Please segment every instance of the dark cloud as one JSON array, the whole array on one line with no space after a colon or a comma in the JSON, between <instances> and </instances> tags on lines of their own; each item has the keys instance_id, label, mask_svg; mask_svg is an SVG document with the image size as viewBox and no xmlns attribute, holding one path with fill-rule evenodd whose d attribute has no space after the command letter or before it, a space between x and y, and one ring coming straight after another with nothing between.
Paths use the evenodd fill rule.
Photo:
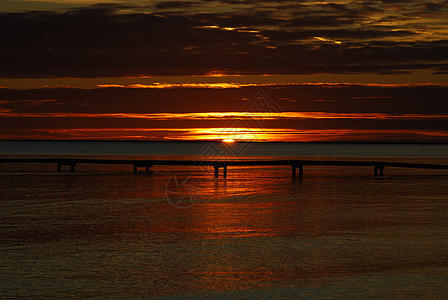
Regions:
<instances>
[{"instance_id":1,"label":"dark cloud","mask_svg":"<svg viewBox=\"0 0 448 300\"><path fill-rule=\"evenodd\" d=\"M181 113L185 112L232 111L241 111L247 103L240 99L248 99L262 89L280 106L282 111L314 111L340 113L430 114L447 113L446 106L447 85L383 85L361 84L295 84L287 85L252 86L247 87L218 89L206 88L122 88L118 87L91 89L65 88L47 88L24 90L0 89L0 109L7 110L16 113L30 112L49 113L151 113L170 112ZM194 101L185 101L185 99L194 99Z\"/></svg>"},{"instance_id":2,"label":"dark cloud","mask_svg":"<svg viewBox=\"0 0 448 300\"><path fill-rule=\"evenodd\" d=\"M386 1L361 1L344 5L332 3L312 6L308 0L294 6L288 1L269 2L237 1L220 1L229 5L226 9L231 11L220 12L218 3L215 10L200 12L188 9L202 5L212 5L206 1L163 1L143 7L115 4L94 5L86 8L71 9L62 12L38 11L0 14L1 38L0 54L3 61L0 70L0 77L6 78L49 77L109 77L151 75L197 75L217 71L233 74L305 74L328 73L404 73L419 69L428 69L443 74L448 54L448 39L430 37L430 31L436 32L436 28L427 29L423 23L416 29L398 24L408 18L417 4L431 10L446 11L445 3L413 2L392 1L410 10L409 15L386 14L384 8ZM421 36L422 28L429 32L426 36ZM370 14L379 14L373 19ZM240 7L252 5L250 9Z\"/></svg>"},{"instance_id":3,"label":"dark cloud","mask_svg":"<svg viewBox=\"0 0 448 300\"><path fill-rule=\"evenodd\" d=\"M445 3L439 2L424 2L423 4L427 10L432 11L439 11L445 9L447 6L446 0Z\"/></svg>"},{"instance_id":4,"label":"dark cloud","mask_svg":"<svg viewBox=\"0 0 448 300\"><path fill-rule=\"evenodd\" d=\"M165 1L157 3L155 7L158 9L182 9L195 7L199 5L199 3L198 2L188 1Z\"/></svg>"}]
</instances>

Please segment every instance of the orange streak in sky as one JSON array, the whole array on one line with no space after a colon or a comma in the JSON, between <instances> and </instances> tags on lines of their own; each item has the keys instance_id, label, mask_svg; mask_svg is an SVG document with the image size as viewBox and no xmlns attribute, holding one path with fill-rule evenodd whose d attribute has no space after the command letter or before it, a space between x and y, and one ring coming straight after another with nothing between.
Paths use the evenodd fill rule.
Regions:
<instances>
[{"instance_id":1,"label":"orange streak in sky","mask_svg":"<svg viewBox=\"0 0 448 300\"><path fill-rule=\"evenodd\" d=\"M368 83L353 83L343 82L339 83L325 82L304 82L296 83L298 82L280 83L239 83L231 82L209 83L157 83L145 84L132 84L128 85L116 84L100 84L96 86L99 88L133 88L137 89L139 88L160 89L183 88L202 88L221 89L232 88L255 87L266 87L275 86L279 87L286 86L312 86L329 87L327 88L336 87L358 86L373 87L405 87L428 86L448 86L448 83L444 84L445 83L408 83L402 84L400 83L396 84Z\"/></svg>"},{"instance_id":2,"label":"orange streak in sky","mask_svg":"<svg viewBox=\"0 0 448 300\"><path fill-rule=\"evenodd\" d=\"M54 113L28 113L14 112L10 109L0 109L0 117L22 117L45 118L106 118L129 119L174 120L211 120L234 119L257 119L266 120L289 119L375 119L379 120L394 119L448 119L448 115L438 114L434 115L412 114L397 114L375 113L344 113L322 112L221 112L179 113L66 113L62 112Z\"/></svg>"},{"instance_id":3,"label":"orange streak in sky","mask_svg":"<svg viewBox=\"0 0 448 300\"><path fill-rule=\"evenodd\" d=\"M398 130L392 129L388 130L380 129L340 129L308 130L273 128L259 129L261 128L124 128L110 129L78 128L76 129L36 129L26 130L26 135L21 137L20 134L14 135L10 135L0 134L0 138L5 139L17 138L35 138L50 139L54 138L75 139L127 139L134 140L138 139L151 140L218 140L253 141L278 141L291 142L295 141L304 142L314 141L369 140L373 141L377 138L390 140L403 138L403 135L410 135L425 140L448 139L448 131L426 130L408 130L402 129Z\"/></svg>"}]
</instances>

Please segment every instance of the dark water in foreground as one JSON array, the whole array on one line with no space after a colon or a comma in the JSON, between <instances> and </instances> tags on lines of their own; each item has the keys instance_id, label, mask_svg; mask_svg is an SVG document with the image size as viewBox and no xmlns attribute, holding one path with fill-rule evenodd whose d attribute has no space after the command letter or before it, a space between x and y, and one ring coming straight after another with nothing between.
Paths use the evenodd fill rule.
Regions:
<instances>
[{"instance_id":1,"label":"dark water in foreground","mask_svg":"<svg viewBox=\"0 0 448 300\"><path fill-rule=\"evenodd\" d=\"M220 298L295 298L299 297L412 298L439 299L448 297L448 172L433 170L385 169L385 179L374 179L371 167L307 167L304 180L292 180L289 168L279 167L230 168L227 178L214 179L212 169L157 167L152 175L134 174L125 166L77 166L77 172L55 172L55 165L12 165L2 164L0 174L0 298L28 296L35 297L103 297ZM448 164L447 145L409 145L421 150L413 153L402 145L348 145L327 145L320 149L307 149L312 153L327 152L305 158L376 160L439 163ZM272 157L302 157L300 145L278 145L264 152L260 144L243 154L253 158L259 153ZM35 147L34 153L19 146L1 142L0 149L1 156L39 156L68 155L59 150L47 154L49 145ZM163 153L131 150L127 155L122 142L115 154L110 144L104 150L109 157L160 157ZM85 152L86 144L65 144L66 149L90 157L100 153ZM183 152L170 143L171 157L176 158ZM195 145L185 154L194 156ZM364 151L366 156L352 155ZM361 151L355 147L368 147Z\"/></svg>"}]
</instances>

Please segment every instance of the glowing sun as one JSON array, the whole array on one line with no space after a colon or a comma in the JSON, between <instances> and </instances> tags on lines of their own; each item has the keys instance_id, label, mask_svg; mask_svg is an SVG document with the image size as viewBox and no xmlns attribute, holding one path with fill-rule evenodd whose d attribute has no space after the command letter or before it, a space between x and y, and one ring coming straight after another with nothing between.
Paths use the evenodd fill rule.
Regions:
<instances>
[{"instance_id":1,"label":"glowing sun","mask_svg":"<svg viewBox=\"0 0 448 300\"><path fill-rule=\"evenodd\" d=\"M235 141L236 140L229 138L225 138L227 139L223 139L222 142L227 143L234 143Z\"/></svg>"}]
</instances>

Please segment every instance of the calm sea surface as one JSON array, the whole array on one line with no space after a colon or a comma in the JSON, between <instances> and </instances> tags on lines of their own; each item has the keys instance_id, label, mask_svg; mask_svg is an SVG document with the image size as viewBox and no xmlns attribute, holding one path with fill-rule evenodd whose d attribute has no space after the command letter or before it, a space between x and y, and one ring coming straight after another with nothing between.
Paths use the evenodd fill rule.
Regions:
<instances>
[{"instance_id":1,"label":"calm sea surface","mask_svg":"<svg viewBox=\"0 0 448 300\"><path fill-rule=\"evenodd\" d=\"M0 168L0 298L33 297L78 298L82 297L203 299L208 298L345 298L402 298L440 299L448 297L448 171L386 168L384 178L374 179L372 167L305 167L304 180L292 179L289 167L229 167L227 178L214 179L212 167L155 167L152 174L132 174L132 166L77 165L76 172L56 172L56 166L49 164L3 164ZM212 158L241 159L281 159L372 160L448 164L448 145L257 143L249 144L122 142L34 142L0 141L0 157L82 157L147 159L155 158L189 159Z\"/></svg>"}]
</instances>

